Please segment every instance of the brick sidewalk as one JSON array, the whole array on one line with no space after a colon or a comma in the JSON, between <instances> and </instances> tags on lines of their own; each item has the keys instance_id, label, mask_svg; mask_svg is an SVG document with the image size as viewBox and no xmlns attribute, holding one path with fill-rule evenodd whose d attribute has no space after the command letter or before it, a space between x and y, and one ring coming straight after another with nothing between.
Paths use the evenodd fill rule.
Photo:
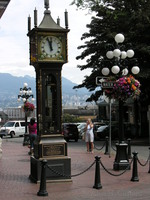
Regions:
<instances>
[{"instance_id":1,"label":"brick sidewalk","mask_svg":"<svg viewBox=\"0 0 150 200\"><path fill-rule=\"evenodd\" d=\"M22 146L22 143L16 142L11 142L8 140L4 140L2 146L3 152L2 157L0 160L0 200L35 200L39 199L52 200L78 200L76 199L85 200L91 200L96 199L107 200L111 199L120 200L132 199L139 200L146 200L150 199L150 175L148 171L149 166L141 167L138 163L138 168L139 182L134 182L130 181L132 174L132 169L120 176L115 176L109 175L101 166L100 169L101 181L102 189L93 189L94 182L95 176L95 165L89 170L85 173L79 176L72 178L72 182L54 183L47 183L46 185L47 187L48 197L40 197L36 195L39 190L39 184L32 183L29 179L30 169L30 158L28 155L28 149L26 146ZM94 161L96 155L100 156L101 160L104 165L111 173L115 174L119 174L120 172L116 172L112 170L114 159L114 155L110 158L102 152L101 153L97 151L93 154L88 154L82 149L73 147L73 149L69 143L68 153L71 158L71 175L76 174L81 172L88 168ZM146 161L140 161L144 163Z\"/></svg>"}]
</instances>

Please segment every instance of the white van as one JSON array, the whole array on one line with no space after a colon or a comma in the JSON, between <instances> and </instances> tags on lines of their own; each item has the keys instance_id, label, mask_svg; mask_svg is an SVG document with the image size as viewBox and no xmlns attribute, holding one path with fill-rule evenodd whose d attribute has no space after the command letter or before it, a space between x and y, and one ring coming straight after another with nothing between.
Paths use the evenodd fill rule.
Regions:
<instances>
[{"instance_id":1,"label":"white van","mask_svg":"<svg viewBox=\"0 0 150 200\"><path fill-rule=\"evenodd\" d=\"M9 135L13 138L15 136L23 136L25 133L25 121L9 121L5 123L0 129L0 137L3 138L1 137Z\"/></svg>"}]
</instances>

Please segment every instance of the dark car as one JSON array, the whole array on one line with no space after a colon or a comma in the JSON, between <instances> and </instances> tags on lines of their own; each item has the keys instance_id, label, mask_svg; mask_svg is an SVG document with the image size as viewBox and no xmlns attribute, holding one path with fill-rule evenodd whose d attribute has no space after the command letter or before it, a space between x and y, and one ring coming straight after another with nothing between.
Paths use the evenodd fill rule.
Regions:
<instances>
[{"instance_id":1,"label":"dark car","mask_svg":"<svg viewBox=\"0 0 150 200\"><path fill-rule=\"evenodd\" d=\"M78 129L76 124L68 123L64 123L62 126L63 130L62 134L64 135L64 139L68 142L70 140L75 140L75 142L77 142L79 137L79 134Z\"/></svg>"},{"instance_id":2,"label":"dark car","mask_svg":"<svg viewBox=\"0 0 150 200\"><path fill-rule=\"evenodd\" d=\"M95 132L94 135L95 139L98 140L103 139L107 136L109 136L110 127L109 124L107 125L103 125L99 127L98 128ZM111 138L113 139L117 139L118 137L118 128L117 124L112 124L111 127Z\"/></svg>"}]
</instances>

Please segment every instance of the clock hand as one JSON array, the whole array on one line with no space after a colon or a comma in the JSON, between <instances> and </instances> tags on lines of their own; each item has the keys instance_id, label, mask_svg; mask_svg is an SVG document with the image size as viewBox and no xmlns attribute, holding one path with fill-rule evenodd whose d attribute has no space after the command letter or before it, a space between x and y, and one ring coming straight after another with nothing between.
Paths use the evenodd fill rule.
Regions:
<instances>
[{"instance_id":1,"label":"clock hand","mask_svg":"<svg viewBox=\"0 0 150 200\"><path fill-rule=\"evenodd\" d=\"M47 40L49 45L50 51L53 51L52 43L52 39L50 39L50 41L48 37Z\"/></svg>"}]
</instances>

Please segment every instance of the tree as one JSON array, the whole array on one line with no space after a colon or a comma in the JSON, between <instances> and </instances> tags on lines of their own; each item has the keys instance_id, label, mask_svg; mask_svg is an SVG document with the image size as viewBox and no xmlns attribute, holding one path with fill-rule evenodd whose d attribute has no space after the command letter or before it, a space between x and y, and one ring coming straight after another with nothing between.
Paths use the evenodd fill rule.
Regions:
<instances>
[{"instance_id":1,"label":"tree","mask_svg":"<svg viewBox=\"0 0 150 200\"><path fill-rule=\"evenodd\" d=\"M83 34L81 40L85 40L84 45L77 47L84 50L81 55L77 56L77 59L86 59L86 65L79 65L78 67L82 70L89 68L91 68L91 75L85 77L82 84L78 85L76 88L86 87L89 91L95 91L97 86L95 81L97 76L101 75L101 69L105 66L112 66L110 62L106 59L106 53L109 47L108 44L114 44L114 36L118 33L124 34L125 38L125 42L124 42L126 50L130 48L134 49L135 55L135 59L137 57L138 63L134 60L130 63L136 65L137 63L141 70L137 78L142 82L150 79L150 69L149 65L150 61L150 11L150 1L146 0L124 0L126 1L118 0L110 0L106 1L96 0L74 0L72 4L74 4L79 8L87 8L92 12L96 13L95 17L92 17L91 23L87 25L89 32ZM97 100L101 94L101 91L97 91L92 94L89 100ZM143 83L142 93L145 89L147 89Z\"/></svg>"}]
</instances>

